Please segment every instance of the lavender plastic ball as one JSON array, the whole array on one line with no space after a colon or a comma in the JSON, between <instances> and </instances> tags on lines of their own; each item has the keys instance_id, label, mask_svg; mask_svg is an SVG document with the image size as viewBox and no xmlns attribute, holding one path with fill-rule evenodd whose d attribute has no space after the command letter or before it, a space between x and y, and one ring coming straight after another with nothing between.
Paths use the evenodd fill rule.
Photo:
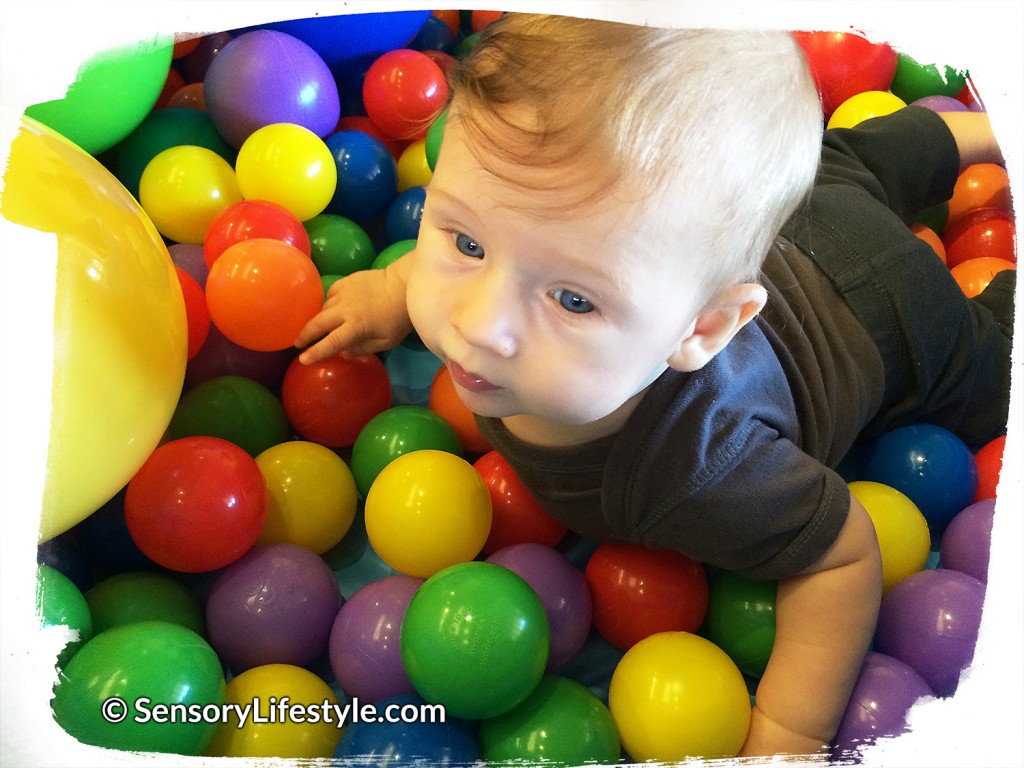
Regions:
<instances>
[{"instance_id":1,"label":"lavender plastic ball","mask_svg":"<svg viewBox=\"0 0 1024 768\"><path fill-rule=\"evenodd\" d=\"M571 563L567 557L553 548L537 543L524 543L504 547L487 558L487 562L503 566L523 578L538 595L547 615L551 631L551 644L547 667L549 673L559 669L566 664L580 651L587 639L592 619L592 599L583 573Z\"/></svg>"},{"instance_id":2,"label":"lavender plastic ball","mask_svg":"<svg viewBox=\"0 0 1024 768\"><path fill-rule=\"evenodd\" d=\"M847 707L832 743L832 755L838 759L880 738L896 736L907 731L907 716L912 705L921 698L934 696L933 692L923 678L906 663L885 654L870 651L864 660Z\"/></svg>"},{"instance_id":3,"label":"lavender plastic ball","mask_svg":"<svg viewBox=\"0 0 1024 768\"><path fill-rule=\"evenodd\" d=\"M957 514L947 527L942 537L940 547L940 561L943 567L970 575L982 582L987 582L995 503L995 498L974 503Z\"/></svg>"},{"instance_id":4,"label":"lavender plastic ball","mask_svg":"<svg viewBox=\"0 0 1024 768\"><path fill-rule=\"evenodd\" d=\"M305 127L322 138L333 131L340 117L340 99L333 75L319 54L304 42L283 32L261 29L240 35L227 44L211 63L204 79L204 92L208 113L218 132L237 150L256 129L275 123L292 123Z\"/></svg>"},{"instance_id":5,"label":"lavender plastic ball","mask_svg":"<svg viewBox=\"0 0 1024 768\"><path fill-rule=\"evenodd\" d=\"M898 582L882 600L876 632L876 650L903 661L920 674L938 697L952 695L958 686L960 673L969 666L973 658L978 635L986 586L978 579L958 571L941 568L915 573Z\"/></svg>"},{"instance_id":6,"label":"lavender plastic ball","mask_svg":"<svg viewBox=\"0 0 1024 768\"><path fill-rule=\"evenodd\" d=\"M361 703L373 703L392 696L415 693L402 662L399 645L402 618L422 580L404 575L396 575L370 582L355 592L340 610L334 622L329 641L329 655L331 668L339 684L350 698L358 698Z\"/></svg>"},{"instance_id":7,"label":"lavender plastic ball","mask_svg":"<svg viewBox=\"0 0 1024 768\"><path fill-rule=\"evenodd\" d=\"M951 112L968 111L968 107L956 98L943 95L931 95L913 101L910 105L924 107L936 112Z\"/></svg>"},{"instance_id":8,"label":"lavender plastic ball","mask_svg":"<svg viewBox=\"0 0 1024 768\"><path fill-rule=\"evenodd\" d=\"M327 650L331 628L343 601L332 572L323 559L308 549L291 543L278 543L255 547L240 559L224 569L213 584L206 606L206 616L209 641L220 657L236 674L255 666L274 663L308 666Z\"/></svg>"}]
</instances>

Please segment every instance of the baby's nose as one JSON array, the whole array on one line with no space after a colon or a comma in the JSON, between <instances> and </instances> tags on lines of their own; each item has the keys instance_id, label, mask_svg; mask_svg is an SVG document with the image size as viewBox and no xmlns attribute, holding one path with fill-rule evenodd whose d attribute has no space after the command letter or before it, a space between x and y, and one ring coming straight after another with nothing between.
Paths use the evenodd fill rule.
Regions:
<instances>
[{"instance_id":1,"label":"baby's nose","mask_svg":"<svg viewBox=\"0 0 1024 768\"><path fill-rule=\"evenodd\" d=\"M510 290L506 289L501 279L494 275L481 275L459 288L452 316L452 324L465 341L471 346L492 352L504 358L512 357L516 351L516 312Z\"/></svg>"}]
</instances>

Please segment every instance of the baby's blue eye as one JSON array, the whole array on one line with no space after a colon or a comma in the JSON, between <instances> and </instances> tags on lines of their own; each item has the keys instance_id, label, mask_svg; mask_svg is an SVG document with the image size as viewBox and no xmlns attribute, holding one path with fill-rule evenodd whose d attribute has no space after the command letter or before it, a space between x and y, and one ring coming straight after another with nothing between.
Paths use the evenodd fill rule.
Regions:
<instances>
[{"instance_id":1,"label":"baby's blue eye","mask_svg":"<svg viewBox=\"0 0 1024 768\"><path fill-rule=\"evenodd\" d=\"M588 313L594 310L594 305L586 298L574 292L562 289L558 289L552 294L562 307L571 313L582 314Z\"/></svg>"},{"instance_id":2,"label":"baby's blue eye","mask_svg":"<svg viewBox=\"0 0 1024 768\"><path fill-rule=\"evenodd\" d=\"M482 259L484 256L484 250L482 246L467 235L458 232L455 237L455 244L457 249L462 253L473 258Z\"/></svg>"}]
</instances>

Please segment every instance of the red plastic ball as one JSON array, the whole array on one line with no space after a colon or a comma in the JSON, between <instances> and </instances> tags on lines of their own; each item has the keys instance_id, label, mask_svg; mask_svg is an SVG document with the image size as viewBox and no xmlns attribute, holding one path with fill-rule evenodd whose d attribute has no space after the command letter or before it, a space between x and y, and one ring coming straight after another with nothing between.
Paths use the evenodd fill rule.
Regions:
<instances>
[{"instance_id":1,"label":"red plastic ball","mask_svg":"<svg viewBox=\"0 0 1024 768\"><path fill-rule=\"evenodd\" d=\"M972 298L983 292L996 274L1002 271L1015 269L1016 265L1012 262L1003 259L992 257L979 257L964 261L951 268L950 272L967 297Z\"/></svg>"},{"instance_id":2,"label":"red plastic ball","mask_svg":"<svg viewBox=\"0 0 1024 768\"><path fill-rule=\"evenodd\" d=\"M971 258L993 257L1016 263L1015 246L1016 234L1013 214L1006 210L994 207L973 209L951 221L944 231L942 238L946 253L946 262L950 269Z\"/></svg>"},{"instance_id":3,"label":"red plastic ball","mask_svg":"<svg viewBox=\"0 0 1024 768\"><path fill-rule=\"evenodd\" d=\"M290 348L303 326L319 312L323 304L323 290L320 276L309 256L288 243L268 238L256 238L236 243L224 251L211 267L206 286L207 301L212 321L226 338L245 348L260 351L272 351Z\"/></svg>"},{"instance_id":4,"label":"red plastic ball","mask_svg":"<svg viewBox=\"0 0 1024 768\"><path fill-rule=\"evenodd\" d=\"M431 385L429 397L429 408L447 421L454 429L466 453L485 453L491 450L491 446L480 431L472 411L459 399L447 367L442 366L438 371Z\"/></svg>"},{"instance_id":5,"label":"red plastic ball","mask_svg":"<svg viewBox=\"0 0 1024 768\"><path fill-rule=\"evenodd\" d=\"M616 542L605 542L598 546L587 564L585 576L593 598L593 625L600 635L620 649L626 650L644 638L660 632L671 631L697 632L703 622L709 599L709 587L703 565L673 550L653 550L639 544Z\"/></svg>"},{"instance_id":6,"label":"red plastic ball","mask_svg":"<svg viewBox=\"0 0 1024 768\"><path fill-rule=\"evenodd\" d=\"M443 72L437 64L421 52L408 49L398 49L383 54L370 67L365 76L362 93L366 113L381 132L390 137L398 139L418 139L424 137L432 118L442 110L448 98L448 86Z\"/></svg>"},{"instance_id":7,"label":"red plastic ball","mask_svg":"<svg viewBox=\"0 0 1024 768\"><path fill-rule=\"evenodd\" d=\"M312 252L308 234L301 221L286 208L276 203L264 200L243 200L230 206L216 216L208 226L203 246L206 263L209 268L227 248L242 241L257 238L269 238L288 243L309 256Z\"/></svg>"},{"instance_id":8,"label":"red plastic ball","mask_svg":"<svg viewBox=\"0 0 1024 768\"><path fill-rule=\"evenodd\" d=\"M535 543L555 547L567 533L567 528L549 515L530 493L505 459L496 451L490 451L475 462L474 467L482 477L490 495L492 504L492 520L491 529L482 551L489 555L514 544Z\"/></svg>"},{"instance_id":9,"label":"red plastic ball","mask_svg":"<svg viewBox=\"0 0 1024 768\"><path fill-rule=\"evenodd\" d=\"M482 31L488 25L499 18L503 13L503 11L473 10L471 13L471 28L474 33Z\"/></svg>"},{"instance_id":10,"label":"red plastic ball","mask_svg":"<svg viewBox=\"0 0 1024 768\"><path fill-rule=\"evenodd\" d=\"M282 382L282 403L288 420L296 431L307 440L334 448L351 446L362 429L371 419L391 406L391 390L389 378L383 363L375 354L349 359L338 356L307 365L295 360L289 365Z\"/></svg>"},{"instance_id":11,"label":"red plastic ball","mask_svg":"<svg viewBox=\"0 0 1024 768\"><path fill-rule=\"evenodd\" d=\"M175 266L176 271L182 291L186 312L188 343L187 360L193 359L205 343L209 332L210 318L204 290L193 276L180 267Z\"/></svg>"},{"instance_id":12,"label":"red plastic ball","mask_svg":"<svg viewBox=\"0 0 1024 768\"><path fill-rule=\"evenodd\" d=\"M826 118L841 104L853 95L868 91L888 91L896 71L898 57L896 51L887 43L874 43L859 35L851 33L818 31L795 31L793 36L804 51L811 73L821 94L823 111Z\"/></svg>"},{"instance_id":13,"label":"red plastic ball","mask_svg":"<svg viewBox=\"0 0 1024 768\"><path fill-rule=\"evenodd\" d=\"M157 448L128 483L125 496L125 519L130 536L144 554L159 565L181 572L204 572L219 569L237 560L253 546L265 522L268 502L266 482L254 459L237 445L219 438L196 436L171 441Z\"/></svg>"},{"instance_id":14,"label":"red plastic ball","mask_svg":"<svg viewBox=\"0 0 1024 768\"><path fill-rule=\"evenodd\" d=\"M1005 435L994 439L981 448L975 455L975 459L978 475L978 485L974 498L975 502L996 498L996 491L1003 460L1006 439Z\"/></svg>"}]
</instances>

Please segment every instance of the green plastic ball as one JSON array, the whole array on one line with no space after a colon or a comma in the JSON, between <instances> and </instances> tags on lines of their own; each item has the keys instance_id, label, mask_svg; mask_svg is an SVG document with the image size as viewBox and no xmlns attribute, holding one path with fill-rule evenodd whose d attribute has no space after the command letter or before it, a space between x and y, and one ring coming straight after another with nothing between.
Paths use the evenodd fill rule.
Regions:
<instances>
[{"instance_id":1,"label":"green plastic ball","mask_svg":"<svg viewBox=\"0 0 1024 768\"><path fill-rule=\"evenodd\" d=\"M426 160L432 173L435 169L437 160L439 153L448 116L448 110L445 110L432 122L426 134L425 147Z\"/></svg>"},{"instance_id":2,"label":"green plastic ball","mask_svg":"<svg viewBox=\"0 0 1024 768\"><path fill-rule=\"evenodd\" d=\"M550 648L550 627L541 601L525 581L512 571L491 563L472 561L451 566L430 577L413 596L402 622L400 637L401 658L413 687L426 701L444 705L448 716L469 719L492 718L514 709L534 691L543 676Z\"/></svg>"},{"instance_id":3,"label":"green plastic ball","mask_svg":"<svg viewBox=\"0 0 1024 768\"><path fill-rule=\"evenodd\" d=\"M900 98L908 104L918 99L935 95L954 97L962 90L966 82L967 74L964 70L957 70L947 65L921 64L912 57L904 53L899 53L897 59L897 68L890 89L892 93Z\"/></svg>"},{"instance_id":4,"label":"green plastic ball","mask_svg":"<svg viewBox=\"0 0 1024 768\"><path fill-rule=\"evenodd\" d=\"M762 677L773 647L775 634L776 581L753 581L728 571L719 571L709 584L709 602L704 624L704 629L708 639L724 651L744 674L754 678Z\"/></svg>"},{"instance_id":5,"label":"green plastic ball","mask_svg":"<svg viewBox=\"0 0 1024 768\"><path fill-rule=\"evenodd\" d=\"M607 707L582 684L564 677L546 676L523 702L508 712L482 722L478 734L481 757L488 763L523 761L528 764L576 766L592 763L605 765L618 762L621 750L616 726Z\"/></svg>"},{"instance_id":6,"label":"green plastic ball","mask_svg":"<svg viewBox=\"0 0 1024 768\"><path fill-rule=\"evenodd\" d=\"M205 622L203 612L187 587L171 575L156 572L135 571L116 574L96 584L86 592L85 598L93 617L94 632L98 634L112 627L144 621L164 621L181 625L201 635L205 634Z\"/></svg>"},{"instance_id":7,"label":"green plastic ball","mask_svg":"<svg viewBox=\"0 0 1024 768\"><path fill-rule=\"evenodd\" d=\"M405 239L393 243L382 250L373 261L371 267L375 269L381 269L385 268L402 256L414 249L417 241L414 239Z\"/></svg>"},{"instance_id":8,"label":"green plastic ball","mask_svg":"<svg viewBox=\"0 0 1024 768\"><path fill-rule=\"evenodd\" d=\"M40 563L37 567L37 583L36 604L40 627L65 626L78 633L78 638L69 641L58 655L57 666L63 668L81 647L92 637L94 630L92 615L85 598L77 586L67 577L58 570Z\"/></svg>"},{"instance_id":9,"label":"green plastic ball","mask_svg":"<svg viewBox=\"0 0 1024 768\"><path fill-rule=\"evenodd\" d=\"M377 254L370 237L362 226L348 218L336 214L322 213L305 222L304 226L310 239L312 261L321 275L334 275L345 276L354 272L370 268Z\"/></svg>"},{"instance_id":10,"label":"green plastic ball","mask_svg":"<svg viewBox=\"0 0 1024 768\"><path fill-rule=\"evenodd\" d=\"M220 661L210 645L197 634L177 624L155 621L148 621L114 627L97 635L82 647L62 672L52 703L55 720L70 736L90 745L132 752L150 751L186 755L200 755L217 730L216 719L202 717L202 707L224 704L225 685Z\"/></svg>"},{"instance_id":11,"label":"green plastic ball","mask_svg":"<svg viewBox=\"0 0 1024 768\"><path fill-rule=\"evenodd\" d=\"M463 451L457 434L452 426L435 412L420 406L404 405L390 408L371 419L361 430L352 447L351 469L359 492L364 498L380 471L397 457L414 451L429 449L444 451L463 457Z\"/></svg>"}]
</instances>

